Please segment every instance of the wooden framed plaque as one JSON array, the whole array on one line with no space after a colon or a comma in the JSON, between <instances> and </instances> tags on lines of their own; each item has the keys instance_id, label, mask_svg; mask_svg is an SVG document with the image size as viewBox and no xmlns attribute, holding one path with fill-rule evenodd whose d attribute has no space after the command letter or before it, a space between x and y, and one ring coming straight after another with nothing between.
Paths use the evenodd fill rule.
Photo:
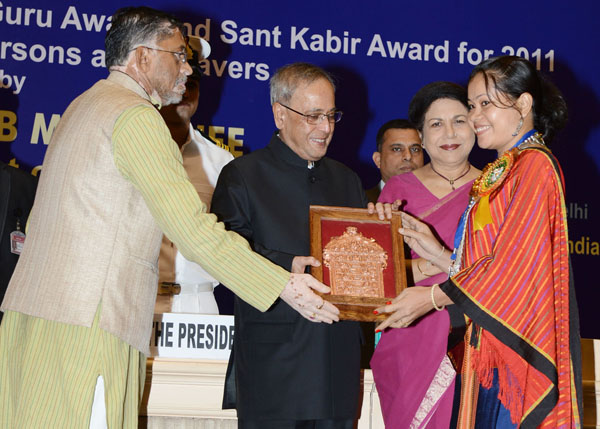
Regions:
<instances>
[{"instance_id":1,"label":"wooden framed plaque","mask_svg":"<svg viewBox=\"0 0 600 429\"><path fill-rule=\"evenodd\" d=\"M340 308L340 319L363 321L383 321L388 315L374 315L372 311L394 298L407 286L403 239L398 230L401 226L401 218L399 213L394 213L391 220L380 221L377 214L369 214L367 209L361 209L327 206L310 206L311 255L321 262L321 267L311 267L311 272L314 277L331 288L331 294L320 294L323 298Z\"/></svg>"}]
</instances>

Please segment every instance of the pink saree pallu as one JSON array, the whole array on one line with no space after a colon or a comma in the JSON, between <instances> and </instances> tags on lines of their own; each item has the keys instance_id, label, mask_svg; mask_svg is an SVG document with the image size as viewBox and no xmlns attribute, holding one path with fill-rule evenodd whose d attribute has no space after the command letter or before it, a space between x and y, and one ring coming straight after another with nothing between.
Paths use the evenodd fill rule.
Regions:
<instances>
[{"instance_id":1,"label":"pink saree pallu","mask_svg":"<svg viewBox=\"0 0 600 429\"><path fill-rule=\"evenodd\" d=\"M384 332L371 361L376 386L379 396L386 429L427 428L449 428L451 416L456 372L446 354L447 340L450 324L448 312L446 310L428 314L408 328L390 329Z\"/></svg>"},{"instance_id":2,"label":"pink saree pallu","mask_svg":"<svg viewBox=\"0 0 600 429\"><path fill-rule=\"evenodd\" d=\"M383 333L371 360L371 364L386 426L387 429L425 428L449 428L454 392L455 371L447 355L448 336L450 331L450 318L447 310L430 312L408 328L390 329ZM388 181L379 198L380 202L403 201L402 210L417 217L431 226L448 249L452 248L453 238L460 217L468 203L471 181L442 198L437 198L411 172L393 177ZM445 281L448 277L446 273L441 273L425 279L417 284L427 286ZM411 251L412 259L420 256Z\"/></svg>"}]
</instances>

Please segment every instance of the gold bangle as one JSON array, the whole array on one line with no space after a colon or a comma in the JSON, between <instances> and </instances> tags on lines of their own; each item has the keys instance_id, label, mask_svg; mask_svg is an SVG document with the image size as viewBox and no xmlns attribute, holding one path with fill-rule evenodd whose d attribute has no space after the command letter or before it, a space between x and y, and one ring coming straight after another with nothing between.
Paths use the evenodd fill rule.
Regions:
<instances>
[{"instance_id":1,"label":"gold bangle","mask_svg":"<svg viewBox=\"0 0 600 429\"><path fill-rule=\"evenodd\" d=\"M438 256L434 257L436 258L431 259L431 261L434 261L438 259L442 256L445 250L446 250L444 246L442 244L441 251Z\"/></svg>"},{"instance_id":2,"label":"gold bangle","mask_svg":"<svg viewBox=\"0 0 600 429\"><path fill-rule=\"evenodd\" d=\"M420 262L421 258L420 257L417 261L416 265L418 270L422 275L426 277L430 277L431 275L424 272L420 267Z\"/></svg>"},{"instance_id":3,"label":"gold bangle","mask_svg":"<svg viewBox=\"0 0 600 429\"><path fill-rule=\"evenodd\" d=\"M438 311L440 311L444 310L445 306L438 307L435 301L434 296L434 289L437 285L439 288L439 284L434 284L431 288L431 299L433 306L434 309Z\"/></svg>"}]
</instances>

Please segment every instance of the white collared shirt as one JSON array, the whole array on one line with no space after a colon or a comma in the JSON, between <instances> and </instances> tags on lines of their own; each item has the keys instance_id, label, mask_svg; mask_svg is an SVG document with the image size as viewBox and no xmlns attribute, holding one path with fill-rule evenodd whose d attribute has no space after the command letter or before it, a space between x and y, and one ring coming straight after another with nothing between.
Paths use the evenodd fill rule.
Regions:
<instances>
[{"instance_id":1,"label":"white collared shirt","mask_svg":"<svg viewBox=\"0 0 600 429\"><path fill-rule=\"evenodd\" d=\"M183 165L191 182L209 211L213 192L219 175L223 167L234 158L231 153L221 148L206 138L190 124L190 131L188 139L181 149L183 160ZM160 282L175 282L181 284L193 284L212 283L214 287L220 283L197 264L187 260L166 237L163 237L159 260Z\"/></svg>"}]
</instances>

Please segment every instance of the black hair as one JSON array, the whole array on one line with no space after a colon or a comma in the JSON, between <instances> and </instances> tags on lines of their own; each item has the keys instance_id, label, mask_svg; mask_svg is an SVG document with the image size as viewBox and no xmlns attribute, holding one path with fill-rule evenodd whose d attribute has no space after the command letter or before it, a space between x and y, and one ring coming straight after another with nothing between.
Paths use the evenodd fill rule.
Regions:
<instances>
[{"instance_id":1,"label":"black hair","mask_svg":"<svg viewBox=\"0 0 600 429\"><path fill-rule=\"evenodd\" d=\"M112 66L123 65L127 59L130 51L143 44L151 42L160 41L174 33L175 29L179 29L185 35L185 29L182 23L171 15L164 12L147 7L127 7L117 10L112 17L111 26L105 37L105 60L106 66L109 70Z\"/></svg>"},{"instance_id":2,"label":"black hair","mask_svg":"<svg viewBox=\"0 0 600 429\"><path fill-rule=\"evenodd\" d=\"M458 101L468 109L467 92L465 88L455 83L443 81L436 81L422 87L412 98L409 105L409 118L419 131L422 131L426 114L432 104L439 99L449 99Z\"/></svg>"},{"instance_id":3,"label":"black hair","mask_svg":"<svg viewBox=\"0 0 600 429\"><path fill-rule=\"evenodd\" d=\"M199 52L194 49L190 49L192 53L190 57L189 51L187 60L193 72L188 76L188 81L193 80L200 81L200 80L204 74L201 66L200 65L200 57Z\"/></svg>"},{"instance_id":4,"label":"black hair","mask_svg":"<svg viewBox=\"0 0 600 429\"><path fill-rule=\"evenodd\" d=\"M377 151L381 152L383 142L383 138L386 131L390 129L411 129L417 131L416 127L413 123L406 119L393 119L383 124L379 129L376 136Z\"/></svg>"},{"instance_id":5,"label":"black hair","mask_svg":"<svg viewBox=\"0 0 600 429\"><path fill-rule=\"evenodd\" d=\"M514 102L524 93L528 93L532 96L533 102L532 108L533 112L534 126L543 136L547 144L552 140L556 132L565 126L568 118L568 112L566 103L562 95L555 85L541 75L528 60L515 56L498 56L484 61L475 67L470 75L469 82L477 75L481 73L484 79L486 88L489 94L491 89L505 95L509 100L509 104L505 104L504 107L514 107ZM500 97L492 97L496 100Z\"/></svg>"}]
</instances>

